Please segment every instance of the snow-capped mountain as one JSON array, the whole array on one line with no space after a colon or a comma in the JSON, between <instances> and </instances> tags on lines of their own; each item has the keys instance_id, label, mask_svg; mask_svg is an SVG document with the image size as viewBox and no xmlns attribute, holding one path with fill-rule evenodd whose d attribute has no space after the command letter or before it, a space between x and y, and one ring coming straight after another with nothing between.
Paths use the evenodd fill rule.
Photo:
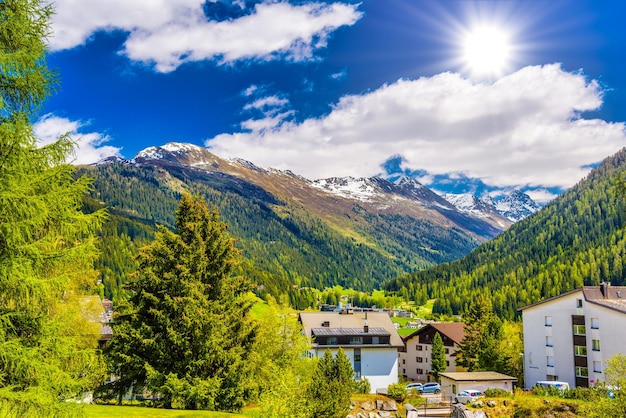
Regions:
<instances>
[{"instance_id":1,"label":"snow-capped mountain","mask_svg":"<svg viewBox=\"0 0 626 418\"><path fill-rule=\"evenodd\" d=\"M498 199L487 196L480 198L470 193L460 194L443 193L441 196L456 207L460 211L479 217L485 217L489 214L496 213L504 217L512 222L516 222L529 216L541 209L540 205L534 201L526 194L518 190L516 190L507 195Z\"/></svg>"}]
</instances>

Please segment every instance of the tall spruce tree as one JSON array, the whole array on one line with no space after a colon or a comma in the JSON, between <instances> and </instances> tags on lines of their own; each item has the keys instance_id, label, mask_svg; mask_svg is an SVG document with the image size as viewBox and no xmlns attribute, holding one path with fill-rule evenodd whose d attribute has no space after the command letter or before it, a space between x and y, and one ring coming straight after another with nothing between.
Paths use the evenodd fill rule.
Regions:
<instances>
[{"instance_id":1,"label":"tall spruce tree","mask_svg":"<svg viewBox=\"0 0 626 418\"><path fill-rule=\"evenodd\" d=\"M54 86L55 76L48 68L45 60L47 36L52 9L48 2L37 0L1 0L0 5L0 410L3 416L75 416L80 413L73 404L61 400L82 395L105 375L95 349L100 328L97 321L90 322L89 306L98 302L84 297L97 280L93 265L96 255L95 237L105 217L101 210L87 215L81 211L83 197L91 185L86 178L75 179L73 167L65 163L72 155L74 145L67 135L47 146L39 147L32 129L32 122L43 101Z\"/></svg>"},{"instance_id":2,"label":"tall spruce tree","mask_svg":"<svg viewBox=\"0 0 626 418\"><path fill-rule=\"evenodd\" d=\"M440 333L436 332L433 339L431 355L431 363L432 373L436 381L439 381L441 372L445 372L447 367L447 363L445 349Z\"/></svg>"},{"instance_id":3,"label":"tall spruce tree","mask_svg":"<svg viewBox=\"0 0 626 418\"><path fill-rule=\"evenodd\" d=\"M105 351L113 372L120 379L114 383L114 389L120 396L132 387L141 387L161 395L164 406L170 408L225 410L238 410L243 406L245 385L249 369L246 359L254 340L254 330L247 316L253 302L246 296L250 287L244 279L233 274L238 254L232 239L215 211L211 211L199 197L183 194L177 213L176 233L161 226L152 243L140 251L138 272L131 284L134 293L127 303L121 305L113 323L113 337Z\"/></svg>"},{"instance_id":4,"label":"tall spruce tree","mask_svg":"<svg viewBox=\"0 0 626 418\"><path fill-rule=\"evenodd\" d=\"M487 298L481 295L471 304L468 311L464 317L465 325L464 329L465 333L465 337L460 344L460 357L457 361L458 364L468 369L468 371L484 370L499 371L503 367L499 345L503 337L503 325L500 319L494 314L492 306Z\"/></svg>"}]
</instances>

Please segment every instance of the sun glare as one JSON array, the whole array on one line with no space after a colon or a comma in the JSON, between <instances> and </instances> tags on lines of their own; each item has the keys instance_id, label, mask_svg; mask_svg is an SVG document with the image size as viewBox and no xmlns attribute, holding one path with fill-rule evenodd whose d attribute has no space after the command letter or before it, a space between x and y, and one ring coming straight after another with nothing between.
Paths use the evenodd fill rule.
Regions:
<instances>
[{"instance_id":1,"label":"sun glare","mask_svg":"<svg viewBox=\"0 0 626 418\"><path fill-rule=\"evenodd\" d=\"M511 47L509 36L503 30L493 27L478 27L470 31L465 35L463 49L463 59L467 68L474 76L483 77L498 77L502 75L510 64Z\"/></svg>"}]
</instances>

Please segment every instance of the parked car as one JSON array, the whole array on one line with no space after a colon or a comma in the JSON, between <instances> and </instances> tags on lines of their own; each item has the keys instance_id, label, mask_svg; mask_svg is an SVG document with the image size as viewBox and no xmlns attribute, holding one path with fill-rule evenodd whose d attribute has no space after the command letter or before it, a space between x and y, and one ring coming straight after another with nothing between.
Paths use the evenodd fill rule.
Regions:
<instances>
[{"instance_id":1,"label":"parked car","mask_svg":"<svg viewBox=\"0 0 626 418\"><path fill-rule=\"evenodd\" d=\"M477 390L464 390L455 395L454 400L455 403L459 403L466 404L476 401L479 397L483 396L482 392L481 392Z\"/></svg>"},{"instance_id":2,"label":"parked car","mask_svg":"<svg viewBox=\"0 0 626 418\"><path fill-rule=\"evenodd\" d=\"M421 393L423 384L414 382L406 385L406 388L407 392L416 391L419 393Z\"/></svg>"},{"instance_id":3,"label":"parked car","mask_svg":"<svg viewBox=\"0 0 626 418\"><path fill-rule=\"evenodd\" d=\"M422 385L422 389L419 393L435 393L437 394L441 392L441 387L439 383L434 382L430 382Z\"/></svg>"}]
</instances>

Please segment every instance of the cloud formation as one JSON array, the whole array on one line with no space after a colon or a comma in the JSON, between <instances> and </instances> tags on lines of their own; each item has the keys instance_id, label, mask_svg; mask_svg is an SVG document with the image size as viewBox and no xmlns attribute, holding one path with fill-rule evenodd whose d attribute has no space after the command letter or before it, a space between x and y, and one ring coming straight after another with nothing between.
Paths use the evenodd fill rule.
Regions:
<instances>
[{"instance_id":1,"label":"cloud formation","mask_svg":"<svg viewBox=\"0 0 626 418\"><path fill-rule=\"evenodd\" d=\"M43 146L58 140L60 136L68 134L76 144L75 155L67 162L78 165L94 163L111 156L120 156L120 148L104 145L102 145L110 139L107 136L99 133L78 133L85 124L56 116L52 114L48 114L43 116L40 120L33 125L33 130L35 135L38 139L38 143Z\"/></svg>"},{"instance_id":2,"label":"cloud formation","mask_svg":"<svg viewBox=\"0 0 626 418\"><path fill-rule=\"evenodd\" d=\"M86 43L98 31L121 31L129 33L121 52L132 60L151 65L159 72L170 72L186 62L213 60L225 64L244 59L265 60L284 59L294 61L313 60L315 51L326 46L329 35L342 26L355 24L362 16L357 4L315 2L293 5L285 1L264 1L232 18L226 18L211 8L204 7L200 0L109 0L89 1L55 0L55 14L53 18L53 36L49 37L52 51L72 48ZM229 5L229 9L245 6L235 3Z\"/></svg>"},{"instance_id":3,"label":"cloud formation","mask_svg":"<svg viewBox=\"0 0 626 418\"><path fill-rule=\"evenodd\" d=\"M218 155L245 158L261 166L293 170L311 179L333 176L371 176L382 172L381 166L392 156L402 156L402 170L424 170L431 175L457 172L471 178L480 178L486 184L496 187L528 186L537 189L572 186L590 171L589 166L616 152L626 144L625 124L585 118L583 113L597 109L602 105L603 93L597 81L587 80L583 74L566 72L557 64L527 67L491 83L477 83L454 73L444 73L415 80L401 80L364 94L343 96L328 115L299 122L281 120L276 124L276 116L256 122L263 130L243 128L242 132L219 135L206 141L206 145Z\"/></svg>"}]
</instances>

